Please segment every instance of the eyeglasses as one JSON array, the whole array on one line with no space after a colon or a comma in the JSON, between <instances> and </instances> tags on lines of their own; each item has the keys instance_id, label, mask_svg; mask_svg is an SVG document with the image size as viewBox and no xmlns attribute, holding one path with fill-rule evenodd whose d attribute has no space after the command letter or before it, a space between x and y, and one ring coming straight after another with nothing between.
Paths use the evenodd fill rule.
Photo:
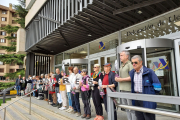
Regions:
<instances>
[{"instance_id":1,"label":"eyeglasses","mask_svg":"<svg viewBox=\"0 0 180 120\"><path fill-rule=\"evenodd\" d=\"M132 62L132 66L134 64L138 64L138 62Z\"/></svg>"},{"instance_id":2,"label":"eyeglasses","mask_svg":"<svg viewBox=\"0 0 180 120\"><path fill-rule=\"evenodd\" d=\"M97 68L99 67L95 67L93 68Z\"/></svg>"}]
</instances>

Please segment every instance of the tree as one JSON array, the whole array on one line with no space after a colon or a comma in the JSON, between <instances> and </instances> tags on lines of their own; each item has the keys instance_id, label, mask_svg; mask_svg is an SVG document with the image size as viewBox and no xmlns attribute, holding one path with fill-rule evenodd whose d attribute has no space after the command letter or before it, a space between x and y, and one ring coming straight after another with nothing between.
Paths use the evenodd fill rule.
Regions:
<instances>
[{"instance_id":1,"label":"tree","mask_svg":"<svg viewBox=\"0 0 180 120\"><path fill-rule=\"evenodd\" d=\"M22 28L25 28L25 16L27 15L28 11L25 9L26 5L25 6L26 0L18 0L20 4L18 5L13 5L13 7L15 10L17 15L19 16L16 20L17 23L21 25Z\"/></svg>"},{"instance_id":2,"label":"tree","mask_svg":"<svg viewBox=\"0 0 180 120\"><path fill-rule=\"evenodd\" d=\"M18 26L14 26L8 25L4 27L0 27L0 30L7 31L5 32L9 35L4 38L10 41L10 46L0 46L1 49L5 49L8 52L15 52L16 50L16 37L12 35L15 33L16 33L19 28ZM16 18L16 22L23 28L25 28L25 17L28 12L25 8L25 4L26 0L18 0L19 2L19 4L17 5L13 5L13 7L15 10L15 14L19 16ZM0 61L1 61L6 64L15 63L23 65L21 64L23 64L23 60L25 56L24 54L18 54L12 53L14 54L8 54L0 55ZM18 70L17 72L11 73L6 73L4 77L10 77L8 78L13 79L17 77L21 74L23 77L25 74L24 68L23 70Z\"/></svg>"}]
</instances>

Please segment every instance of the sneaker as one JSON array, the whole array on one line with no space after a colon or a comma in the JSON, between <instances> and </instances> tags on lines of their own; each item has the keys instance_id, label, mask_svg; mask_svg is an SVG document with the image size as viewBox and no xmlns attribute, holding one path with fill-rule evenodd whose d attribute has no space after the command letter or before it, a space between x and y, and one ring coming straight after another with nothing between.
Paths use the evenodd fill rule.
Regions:
<instances>
[{"instance_id":1,"label":"sneaker","mask_svg":"<svg viewBox=\"0 0 180 120\"><path fill-rule=\"evenodd\" d=\"M40 98L41 97L36 98L39 100Z\"/></svg>"},{"instance_id":2,"label":"sneaker","mask_svg":"<svg viewBox=\"0 0 180 120\"><path fill-rule=\"evenodd\" d=\"M71 113L75 110L71 109L67 112L70 113Z\"/></svg>"},{"instance_id":3,"label":"sneaker","mask_svg":"<svg viewBox=\"0 0 180 120\"><path fill-rule=\"evenodd\" d=\"M53 107L57 107L58 105L58 103L57 103L53 105Z\"/></svg>"},{"instance_id":4,"label":"sneaker","mask_svg":"<svg viewBox=\"0 0 180 120\"><path fill-rule=\"evenodd\" d=\"M77 112L73 110L71 113L74 114L78 113Z\"/></svg>"},{"instance_id":5,"label":"sneaker","mask_svg":"<svg viewBox=\"0 0 180 120\"><path fill-rule=\"evenodd\" d=\"M82 113L78 112L76 113L76 117L78 117L82 115L80 114Z\"/></svg>"},{"instance_id":6,"label":"sneaker","mask_svg":"<svg viewBox=\"0 0 180 120\"><path fill-rule=\"evenodd\" d=\"M87 115L85 114L80 117L82 118L86 118Z\"/></svg>"},{"instance_id":7,"label":"sneaker","mask_svg":"<svg viewBox=\"0 0 180 120\"><path fill-rule=\"evenodd\" d=\"M52 102L49 102L49 104L52 104Z\"/></svg>"},{"instance_id":8,"label":"sneaker","mask_svg":"<svg viewBox=\"0 0 180 120\"><path fill-rule=\"evenodd\" d=\"M58 108L61 110L66 110L66 107L60 107L62 108Z\"/></svg>"},{"instance_id":9,"label":"sneaker","mask_svg":"<svg viewBox=\"0 0 180 120\"><path fill-rule=\"evenodd\" d=\"M67 112L71 109L69 108L64 111Z\"/></svg>"},{"instance_id":10,"label":"sneaker","mask_svg":"<svg viewBox=\"0 0 180 120\"><path fill-rule=\"evenodd\" d=\"M55 103L51 103L53 104L49 104L53 106L54 104L55 106Z\"/></svg>"},{"instance_id":11,"label":"sneaker","mask_svg":"<svg viewBox=\"0 0 180 120\"><path fill-rule=\"evenodd\" d=\"M58 109L62 107L62 103L59 103L57 107Z\"/></svg>"},{"instance_id":12,"label":"sneaker","mask_svg":"<svg viewBox=\"0 0 180 120\"><path fill-rule=\"evenodd\" d=\"M86 119L90 119L91 117L91 115L87 115L86 118Z\"/></svg>"}]
</instances>

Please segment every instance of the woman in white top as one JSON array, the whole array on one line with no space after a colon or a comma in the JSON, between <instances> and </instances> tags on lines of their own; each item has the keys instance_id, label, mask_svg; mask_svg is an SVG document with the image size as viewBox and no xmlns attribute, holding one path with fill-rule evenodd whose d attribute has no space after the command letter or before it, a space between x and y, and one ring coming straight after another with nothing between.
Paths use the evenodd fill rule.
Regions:
<instances>
[{"instance_id":1,"label":"woman in white top","mask_svg":"<svg viewBox=\"0 0 180 120\"><path fill-rule=\"evenodd\" d=\"M69 72L69 80L70 84L68 85L66 85L67 92L69 104L69 109L66 110L66 112L72 112L73 110L71 96L71 86L73 78L75 75L73 72L73 67L70 67L68 68Z\"/></svg>"}]
</instances>

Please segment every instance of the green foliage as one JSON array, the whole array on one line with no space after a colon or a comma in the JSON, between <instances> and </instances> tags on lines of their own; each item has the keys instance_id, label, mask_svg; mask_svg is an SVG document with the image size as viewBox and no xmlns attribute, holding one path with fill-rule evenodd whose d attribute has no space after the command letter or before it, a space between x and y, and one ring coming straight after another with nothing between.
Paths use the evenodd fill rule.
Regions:
<instances>
[{"instance_id":1,"label":"green foliage","mask_svg":"<svg viewBox=\"0 0 180 120\"><path fill-rule=\"evenodd\" d=\"M0 30L4 30L5 31L9 34L17 32L17 30L20 28L17 26L6 25L5 27L0 27Z\"/></svg>"},{"instance_id":2,"label":"green foliage","mask_svg":"<svg viewBox=\"0 0 180 120\"><path fill-rule=\"evenodd\" d=\"M23 54L3 54L5 55L0 55L0 61L4 62L6 64L15 63L19 64L23 64L23 58L26 56Z\"/></svg>"},{"instance_id":3,"label":"green foliage","mask_svg":"<svg viewBox=\"0 0 180 120\"><path fill-rule=\"evenodd\" d=\"M17 72L11 73L7 73L3 76L5 77L9 77L10 79L14 79L18 78L19 75L24 76L25 76L25 70L18 70Z\"/></svg>"},{"instance_id":4,"label":"green foliage","mask_svg":"<svg viewBox=\"0 0 180 120\"><path fill-rule=\"evenodd\" d=\"M2 90L10 87L16 84L14 83L16 82L0 82L0 90Z\"/></svg>"},{"instance_id":5,"label":"green foliage","mask_svg":"<svg viewBox=\"0 0 180 120\"><path fill-rule=\"evenodd\" d=\"M15 52L16 50L16 46L9 46L11 47L7 46L0 46L1 49L4 49L8 52Z\"/></svg>"},{"instance_id":6,"label":"green foliage","mask_svg":"<svg viewBox=\"0 0 180 120\"><path fill-rule=\"evenodd\" d=\"M16 39L16 37L11 36L7 36L3 38L6 38L4 39L11 40Z\"/></svg>"},{"instance_id":7,"label":"green foliage","mask_svg":"<svg viewBox=\"0 0 180 120\"><path fill-rule=\"evenodd\" d=\"M19 1L19 5L13 5L14 10L15 8L16 14L20 17L16 19L16 22L21 25L22 28L25 28L25 16L26 16L28 12L25 8L25 4L26 0L17 0Z\"/></svg>"},{"instance_id":8,"label":"green foliage","mask_svg":"<svg viewBox=\"0 0 180 120\"><path fill-rule=\"evenodd\" d=\"M12 99L10 98L6 98L5 101L6 103L6 101L10 101ZM3 99L0 99L0 107L3 102Z\"/></svg>"}]
</instances>

